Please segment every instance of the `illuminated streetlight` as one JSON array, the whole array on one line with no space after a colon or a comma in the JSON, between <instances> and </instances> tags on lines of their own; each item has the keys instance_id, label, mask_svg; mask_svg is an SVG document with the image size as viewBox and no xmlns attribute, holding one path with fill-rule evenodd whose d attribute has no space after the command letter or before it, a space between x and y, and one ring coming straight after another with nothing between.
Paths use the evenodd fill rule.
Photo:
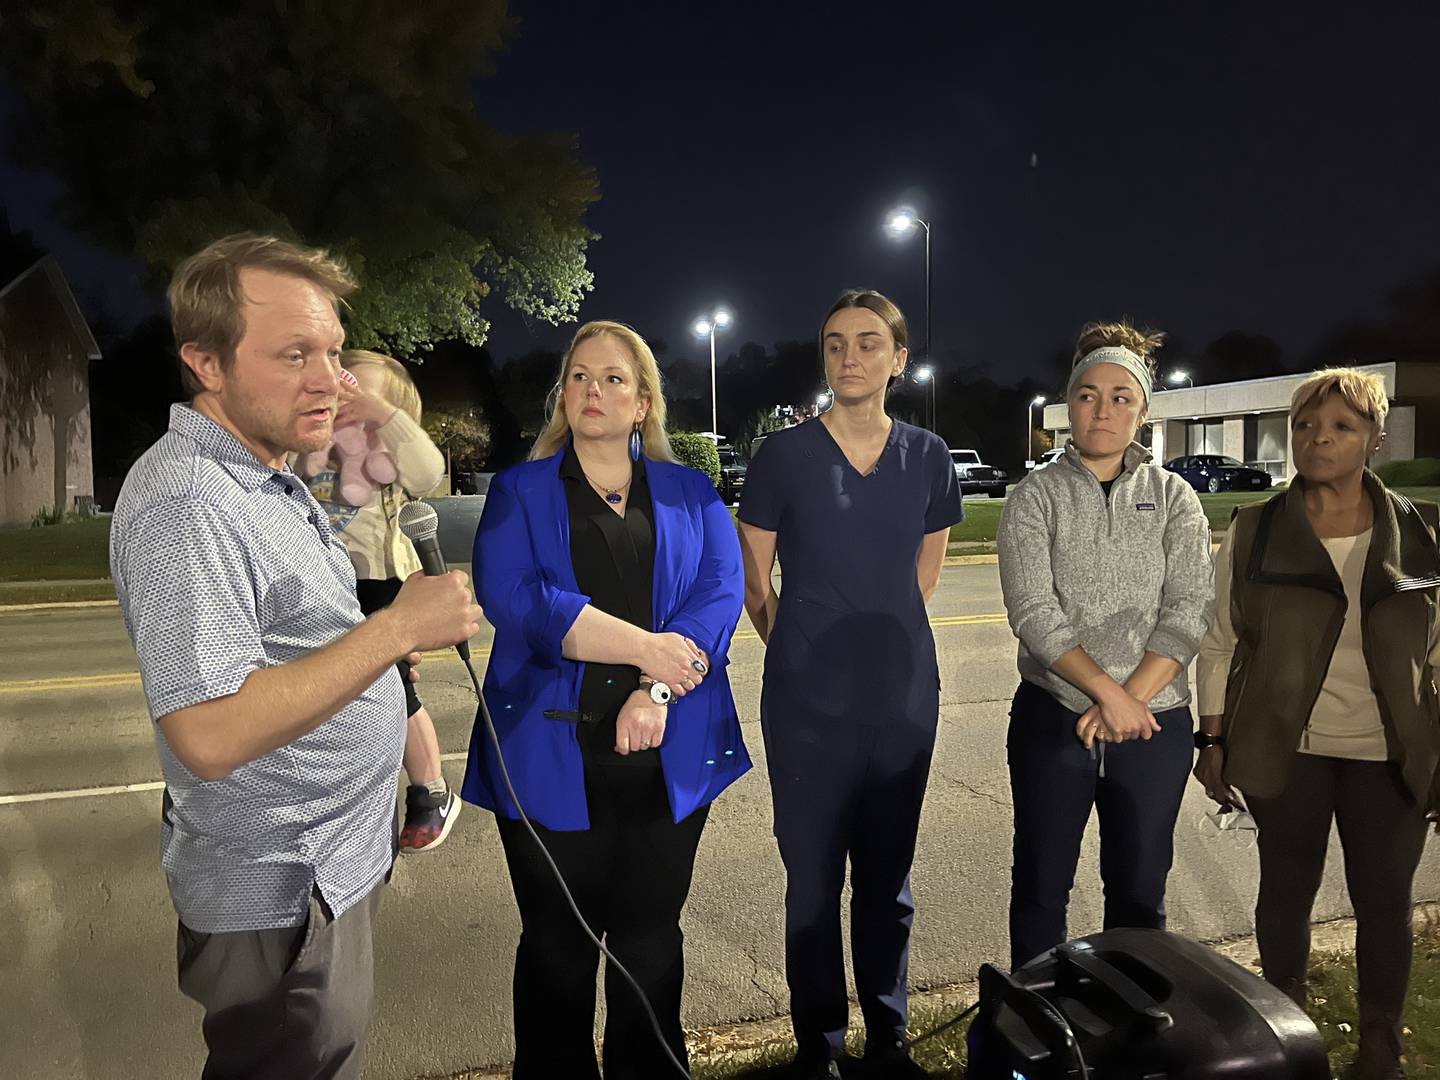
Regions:
<instances>
[{"instance_id":1,"label":"illuminated streetlight","mask_svg":"<svg viewBox=\"0 0 1440 1080\"><path fill-rule=\"evenodd\" d=\"M710 316L698 318L693 327L694 332L698 337L709 337L711 360L712 432L718 439L718 405L716 389L716 352L715 335L716 331L728 328L734 320L730 312L723 308L718 308Z\"/></svg>"},{"instance_id":2,"label":"illuminated streetlight","mask_svg":"<svg viewBox=\"0 0 1440 1080\"><path fill-rule=\"evenodd\" d=\"M1027 447L1026 462L1033 462L1033 433L1034 429L1033 416L1033 411L1035 407L1044 405L1047 399L1043 396L1036 396L1030 403L1027 410L1027 433L1026 437Z\"/></svg>"},{"instance_id":3,"label":"illuminated streetlight","mask_svg":"<svg viewBox=\"0 0 1440 1080\"><path fill-rule=\"evenodd\" d=\"M925 298L926 326L924 359L933 360L933 340L931 334L931 273L930 268L931 228L929 223L919 217L914 209L907 207L901 207L892 212L886 223L887 230L895 240L903 240L912 235L917 227L923 228L925 236Z\"/></svg>"},{"instance_id":4,"label":"illuminated streetlight","mask_svg":"<svg viewBox=\"0 0 1440 1080\"><path fill-rule=\"evenodd\" d=\"M1172 385L1178 385L1181 381L1185 381L1189 386L1193 388L1193 379L1187 372L1180 370L1174 370L1166 377L1166 381Z\"/></svg>"},{"instance_id":5,"label":"illuminated streetlight","mask_svg":"<svg viewBox=\"0 0 1440 1080\"><path fill-rule=\"evenodd\" d=\"M933 432L936 426L935 409L935 387L934 368L930 365L921 365L914 371L914 378L919 383L929 385L929 427Z\"/></svg>"}]
</instances>

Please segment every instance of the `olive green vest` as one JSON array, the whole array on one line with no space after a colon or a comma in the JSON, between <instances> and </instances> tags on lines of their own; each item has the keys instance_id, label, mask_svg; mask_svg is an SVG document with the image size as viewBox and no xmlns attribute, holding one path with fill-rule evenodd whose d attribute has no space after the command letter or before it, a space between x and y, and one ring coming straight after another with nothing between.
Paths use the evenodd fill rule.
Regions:
<instances>
[{"instance_id":1,"label":"olive green vest","mask_svg":"<svg viewBox=\"0 0 1440 1080\"><path fill-rule=\"evenodd\" d=\"M1224 720L1226 783L1263 799L1280 795L1326 674L1346 616L1347 601L1339 575L1306 516L1300 478L1290 488L1263 503L1238 508L1233 516L1231 615L1238 639L1227 683ZM1440 560L1435 531L1440 512L1434 504L1417 504L1389 490L1367 469L1363 482L1375 505L1373 532L1362 578L1362 637L1365 656L1384 725L1390 760L1399 766L1406 787L1419 807L1430 809L1431 787L1440 757L1440 705L1429 657L1437 635L1436 593L1440 593Z\"/></svg>"}]
</instances>

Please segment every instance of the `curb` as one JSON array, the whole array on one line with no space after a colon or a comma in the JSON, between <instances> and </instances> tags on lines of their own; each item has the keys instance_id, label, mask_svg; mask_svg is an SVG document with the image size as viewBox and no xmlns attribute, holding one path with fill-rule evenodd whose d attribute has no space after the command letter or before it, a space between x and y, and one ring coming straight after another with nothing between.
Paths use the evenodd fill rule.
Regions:
<instances>
[{"instance_id":1,"label":"curb","mask_svg":"<svg viewBox=\"0 0 1440 1080\"><path fill-rule=\"evenodd\" d=\"M774 1017L698 1029L685 1029L693 1065L705 1065L712 1057L742 1055L791 1038L788 1013ZM974 981L911 991L909 1001L934 1006L939 1011L953 1009L957 1014L977 999L977 985ZM1355 921L1352 916L1312 925L1312 953L1333 952L1353 952L1355 945ZM1201 943L1258 975L1258 951L1253 934ZM422 1080L510 1080L510 1065L492 1066L447 1075L442 1078L427 1077ZM1413 906L1416 924L1433 925L1440 923L1440 901L1420 901ZM850 1001L853 1013L856 1002Z\"/></svg>"},{"instance_id":2,"label":"curb","mask_svg":"<svg viewBox=\"0 0 1440 1080\"><path fill-rule=\"evenodd\" d=\"M0 614L63 609L79 609L105 607L118 607L118 599L105 600L57 601L14 604L0 604Z\"/></svg>"},{"instance_id":3,"label":"curb","mask_svg":"<svg viewBox=\"0 0 1440 1080\"><path fill-rule=\"evenodd\" d=\"M988 565L994 565L998 563L998 554L991 554L982 553L978 554L964 554L945 557L943 564L945 566Z\"/></svg>"}]
</instances>

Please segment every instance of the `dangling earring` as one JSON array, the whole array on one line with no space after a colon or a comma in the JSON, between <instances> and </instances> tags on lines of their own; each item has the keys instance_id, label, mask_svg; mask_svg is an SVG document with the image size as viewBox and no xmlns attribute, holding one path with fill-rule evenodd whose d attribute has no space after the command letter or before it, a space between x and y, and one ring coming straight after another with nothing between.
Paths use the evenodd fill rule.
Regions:
<instances>
[{"instance_id":1,"label":"dangling earring","mask_svg":"<svg viewBox=\"0 0 1440 1080\"><path fill-rule=\"evenodd\" d=\"M630 455L633 461L638 462L641 456L643 448L643 442L641 434L641 422L637 422L632 432L630 439Z\"/></svg>"}]
</instances>

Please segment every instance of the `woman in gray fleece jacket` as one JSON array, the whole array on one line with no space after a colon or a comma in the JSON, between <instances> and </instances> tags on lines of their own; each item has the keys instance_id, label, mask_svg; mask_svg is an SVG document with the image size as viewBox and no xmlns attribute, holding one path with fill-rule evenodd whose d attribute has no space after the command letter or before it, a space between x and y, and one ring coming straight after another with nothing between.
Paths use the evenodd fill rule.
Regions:
<instances>
[{"instance_id":1,"label":"woman in gray fleece jacket","mask_svg":"<svg viewBox=\"0 0 1440 1080\"><path fill-rule=\"evenodd\" d=\"M1012 965L1018 967L1067 939L1066 912L1084 831L1093 806L1100 816L1100 868L1105 894L1104 927L1164 927L1164 890L1172 858L1173 830L1192 760L1193 730L1187 669L1207 628L1214 600L1208 525L1197 496L1184 480L1152 463L1149 451L1134 440L1148 412L1152 381L1151 355L1164 336L1116 323L1087 325L1081 332L1067 391L1072 437L1064 455L1015 486L1002 516L998 534L999 568L1009 622L1019 641L1020 685L1013 702L1007 744L1015 822L1010 919Z\"/></svg>"}]
</instances>

